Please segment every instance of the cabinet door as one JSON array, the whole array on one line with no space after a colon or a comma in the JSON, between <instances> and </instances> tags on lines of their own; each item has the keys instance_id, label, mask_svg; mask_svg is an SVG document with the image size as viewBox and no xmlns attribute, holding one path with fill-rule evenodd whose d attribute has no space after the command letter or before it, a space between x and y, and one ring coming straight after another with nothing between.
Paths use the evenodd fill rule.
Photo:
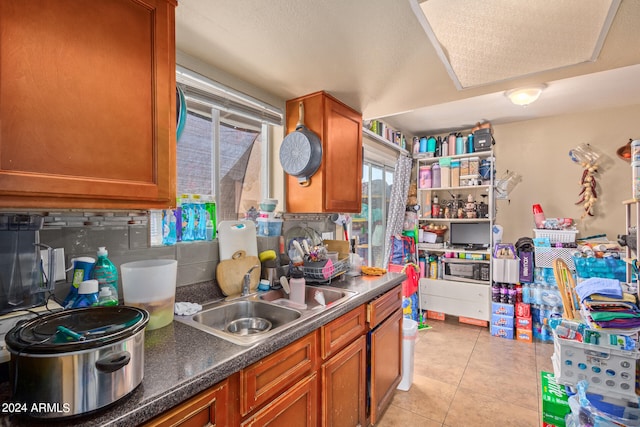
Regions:
<instances>
[{"instance_id":1,"label":"cabinet door","mask_svg":"<svg viewBox=\"0 0 640 427\"><path fill-rule=\"evenodd\" d=\"M361 116L348 107L328 96L325 103L325 134L327 142L324 155L325 181L326 189L324 194L325 200L323 208L327 212L348 212L357 213L361 212L362 150L362 120Z\"/></svg>"},{"instance_id":2,"label":"cabinet door","mask_svg":"<svg viewBox=\"0 0 640 427\"><path fill-rule=\"evenodd\" d=\"M313 375L304 379L264 407L255 414L241 424L242 427L259 427L268 426L277 427L281 426L288 427L315 427L317 424L318 402L317 387L317 375L315 372Z\"/></svg>"},{"instance_id":3,"label":"cabinet door","mask_svg":"<svg viewBox=\"0 0 640 427\"><path fill-rule=\"evenodd\" d=\"M286 106L286 119L287 134L295 131L299 116L298 111L300 101L304 106L304 123L306 128L318 135L322 144L322 161L318 171L311 177L309 186L300 186L297 178L290 175L286 175L286 211L294 213L343 212L359 213L361 209L362 149L362 118L360 114L324 92L317 92L287 101Z\"/></svg>"},{"instance_id":4,"label":"cabinet door","mask_svg":"<svg viewBox=\"0 0 640 427\"><path fill-rule=\"evenodd\" d=\"M371 424L376 424L391 401L393 394L401 380L402 370L402 310L397 310L394 314L376 328L371 334L370 364L371 368L370 397L370 416Z\"/></svg>"},{"instance_id":5,"label":"cabinet door","mask_svg":"<svg viewBox=\"0 0 640 427\"><path fill-rule=\"evenodd\" d=\"M282 393L305 376L309 375L317 369L317 334L314 332L244 369L240 373L240 409L242 417Z\"/></svg>"},{"instance_id":6,"label":"cabinet door","mask_svg":"<svg viewBox=\"0 0 640 427\"><path fill-rule=\"evenodd\" d=\"M322 412L321 425L325 427L347 427L364 426L366 421L366 337L363 335L347 347L338 353L322 366L321 387L321 408Z\"/></svg>"},{"instance_id":7,"label":"cabinet door","mask_svg":"<svg viewBox=\"0 0 640 427\"><path fill-rule=\"evenodd\" d=\"M228 379L224 381L181 404L149 422L143 425L146 427L206 427L226 427L231 425L229 421L229 392Z\"/></svg>"},{"instance_id":8,"label":"cabinet door","mask_svg":"<svg viewBox=\"0 0 640 427\"><path fill-rule=\"evenodd\" d=\"M174 0L117 0L78 3L72 0L45 0L37 2L9 0L0 2L0 118L0 207L63 207L140 208L163 207L175 203L175 146L176 142Z\"/></svg>"}]
</instances>

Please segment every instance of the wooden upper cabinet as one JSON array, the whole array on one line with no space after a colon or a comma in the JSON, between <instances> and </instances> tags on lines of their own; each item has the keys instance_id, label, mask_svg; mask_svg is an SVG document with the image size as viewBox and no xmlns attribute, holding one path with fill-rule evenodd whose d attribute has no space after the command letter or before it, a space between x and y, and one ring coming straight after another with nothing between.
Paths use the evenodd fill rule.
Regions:
<instances>
[{"instance_id":1,"label":"wooden upper cabinet","mask_svg":"<svg viewBox=\"0 0 640 427\"><path fill-rule=\"evenodd\" d=\"M0 3L0 162L0 207L119 208L146 208L170 206L175 201L176 159L175 14L176 0L117 0L103 1L47 0L38 1L4 0Z\"/></svg>"},{"instance_id":2,"label":"wooden upper cabinet","mask_svg":"<svg viewBox=\"0 0 640 427\"><path fill-rule=\"evenodd\" d=\"M318 92L288 101L286 102L286 134L295 131L299 116L299 103L304 102L304 123L307 128L317 134L321 140L323 153L320 169L313 175L309 186L301 186L295 176L286 175L286 211L293 213L339 212L359 213L361 209L362 181L362 115L325 92Z\"/></svg>"}]
</instances>

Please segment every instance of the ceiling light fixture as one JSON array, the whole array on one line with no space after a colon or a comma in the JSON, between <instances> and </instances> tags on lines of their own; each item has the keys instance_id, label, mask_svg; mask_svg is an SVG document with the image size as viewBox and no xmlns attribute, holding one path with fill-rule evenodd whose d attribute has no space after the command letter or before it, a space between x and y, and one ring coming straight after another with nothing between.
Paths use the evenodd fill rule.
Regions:
<instances>
[{"instance_id":1,"label":"ceiling light fixture","mask_svg":"<svg viewBox=\"0 0 640 427\"><path fill-rule=\"evenodd\" d=\"M542 91L547 85L541 84L528 87L513 89L505 92L505 94L513 104L521 106L526 106L532 103L537 100L542 92Z\"/></svg>"}]
</instances>

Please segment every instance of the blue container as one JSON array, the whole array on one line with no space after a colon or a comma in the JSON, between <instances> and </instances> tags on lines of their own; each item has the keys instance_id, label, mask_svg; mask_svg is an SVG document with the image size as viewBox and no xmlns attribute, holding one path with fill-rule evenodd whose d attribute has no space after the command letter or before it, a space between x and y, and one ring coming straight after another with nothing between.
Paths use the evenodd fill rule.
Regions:
<instances>
[{"instance_id":1,"label":"blue container","mask_svg":"<svg viewBox=\"0 0 640 427\"><path fill-rule=\"evenodd\" d=\"M426 137L422 137L421 139L420 137L419 148L419 152L427 152L427 139Z\"/></svg>"},{"instance_id":2,"label":"blue container","mask_svg":"<svg viewBox=\"0 0 640 427\"><path fill-rule=\"evenodd\" d=\"M280 236L282 230L283 220L279 219L257 218L257 236Z\"/></svg>"},{"instance_id":3,"label":"blue container","mask_svg":"<svg viewBox=\"0 0 640 427\"><path fill-rule=\"evenodd\" d=\"M467 138L467 142L466 153L473 153L474 151L474 138L473 134L469 134Z\"/></svg>"},{"instance_id":4,"label":"blue container","mask_svg":"<svg viewBox=\"0 0 640 427\"><path fill-rule=\"evenodd\" d=\"M456 137L456 149L455 151L456 155L463 154L465 154L465 150L463 137L460 135Z\"/></svg>"},{"instance_id":5,"label":"blue container","mask_svg":"<svg viewBox=\"0 0 640 427\"><path fill-rule=\"evenodd\" d=\"M435 153L436 149L436 138L435 138L432 136L427 139L427 152L431 152Z\"/></svg>"},{"instance_id":6,"label":"blue container","mask_svg":"<svg viewBox=\"0 0 640 427\"><path fill-rule=\"evenodd\" d=\"M611 257L602 258L588 257L574 257L573 258L576 269L577 276L581 278L586 278L597 277L615 279L624 282L626 281L626 263L622 260Z\"/></svg>"}]
</instances>

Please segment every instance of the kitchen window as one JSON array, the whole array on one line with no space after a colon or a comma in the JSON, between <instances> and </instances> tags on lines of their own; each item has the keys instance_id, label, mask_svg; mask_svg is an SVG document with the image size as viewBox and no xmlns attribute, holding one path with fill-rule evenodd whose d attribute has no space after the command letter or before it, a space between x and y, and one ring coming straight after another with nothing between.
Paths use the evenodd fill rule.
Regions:
<instances>
[{"instance_id":1,"label":"kitchen window","mask_svg":"<svg viewBox=\"0 0 640 427\"><path fill-rule=\"evenodd\" d=\"M269 196L268 191L270 179L268 161L270 126L282 126L282 112L276 108L226 87L186 69L178 66L177 80L186 97L187 117L183 131L177 143L177 195L188 193L214 196L216 200L218 221L244 218L246 212L252 207L257 208L261 198Z\"/></svg>"}]
</instances>

